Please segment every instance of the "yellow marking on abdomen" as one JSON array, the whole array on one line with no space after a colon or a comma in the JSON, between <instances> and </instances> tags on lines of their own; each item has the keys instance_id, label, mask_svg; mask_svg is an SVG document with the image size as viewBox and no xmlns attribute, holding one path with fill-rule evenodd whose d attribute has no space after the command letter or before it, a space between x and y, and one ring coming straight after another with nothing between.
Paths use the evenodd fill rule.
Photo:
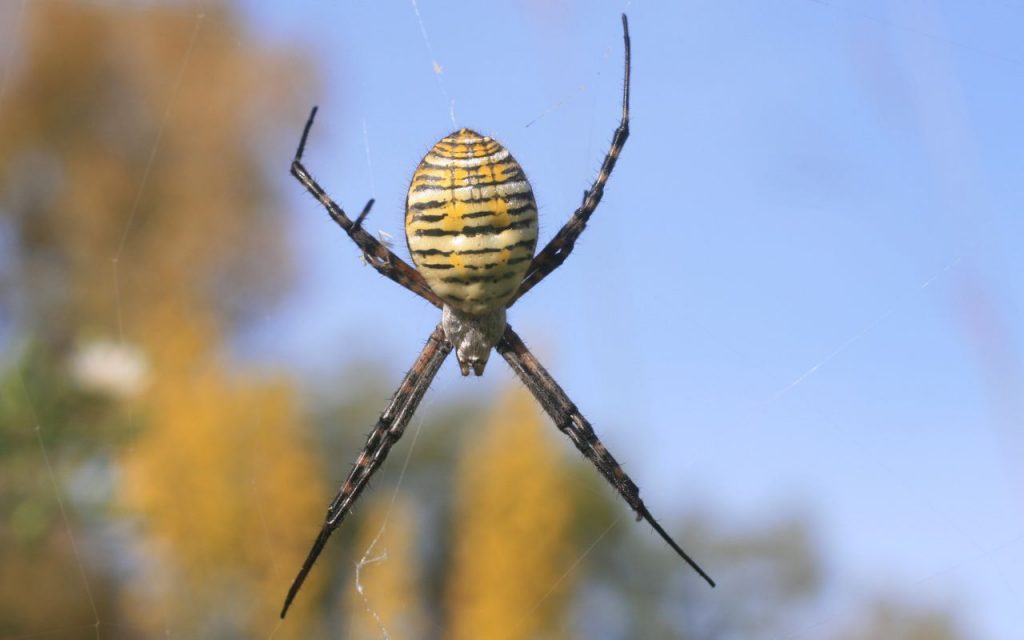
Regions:
<instances>
[{"instance_id":1,"label":"yellow marking on abdomen","mask_svg":"<svg viewBox=\"0 0 1024 640\"><path fill-rule=\"evenodd\" d=\"M424 157L412 178L406 205L406 238L414 262L433 291L452 307L470 314L481 314L504 306L522 281L534 253L537 237L537 209L532 190L521 167L506 149L496 141L467 129L462 129L440 140Z\"/></svg>"}]
</instances>

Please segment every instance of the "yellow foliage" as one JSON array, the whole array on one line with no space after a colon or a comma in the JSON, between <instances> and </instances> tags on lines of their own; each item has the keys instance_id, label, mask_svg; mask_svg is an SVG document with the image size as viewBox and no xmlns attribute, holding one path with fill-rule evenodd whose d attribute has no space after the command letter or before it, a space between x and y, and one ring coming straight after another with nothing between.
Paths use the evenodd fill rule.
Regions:
<instances>
[{"instance_id":1,"label":"yellow foliage","mask_svg":"<svg viewBox=\"0 0 1024 640\"><path fill-rule=\"evenodd\" d=\"M77 330L133 338L142 310L165 297L184 303L183 308L248 302L248 295L275 291L287 266L280 230L265 214L273 202L263 169L252 150L264 142L269 123L278 123L303 75L289 55L264 49L239 32L230 11L212 6L202 12L178 4L154 4L138 11L113 4L41 1L27 3L17 75L8 82L0 120L0 170L23 190L0 215L17 217L23 246L51 259L47 280L33 284L53 289L43 300L58 307L42 322L58 321Z\"/></svg>"},{"instance_id":2,"label":"yellow foliage","mask_svg":"<svg viewBox=\"0 0 1024 640\"><path fill-rule=\"evenodd\" d=\"M124 556L133 576L122 609L132 625L154 637L165 633L187 637L267 634L322 515L324 494L317 463L304 440L293 391L286 380L251 379L233 374L219 354L240 310L250 311L273 297L287 268L279 220L266 215L277 207L256 147L266 145L269 125L277 123L302 77L290 56L268 49L240 29L228 5L197 8L174 2L129 8L118 3L55 2L42 0L26 4L19 65L5 92L0 121L0 173L12 172L13 182L29 186L0 213L14 218L22 250L43 257L29 263L26 290L39 291L38 332L56 344L97 336L128 343L145 354L151 387L127 409L133 424L126 447L109 455L118 464L118 505L135 528L138 555ZM291 623L287 632L298 633L302 623Z\"/></svg>"},{"instance_id":3,"label":"yellow foliage","mask_svg":"<svg viewBox=\"0 0 1024 640\"><path fill-rule=\"evenodd\" d=\"M420 563L416 555L415 538L416 532L415 509L400 493L393 501L389 494L375 499L362 520L362 526L352 548L352 562L358 568L345 592L345 612L347 632L343 637L355 639L384 637L383 630L396 639L412 639L425 637L424 611L422 606L419 576Z\"/></svg>"},{"instance_id":4,"label":"yellow foliage","mask_svg":"<svg viewBox=\"0 0 1024 640\"><path fill-rule=\"evenodd\" d=\"M553 430L541 416L531 396L522 388L510 392L465 454L456 475L456 499L455 544L447 596L448 631L444 636L455 640L485 638L496 640L532 639L561 636L562 609L572 576L563 577L574 559L568 539L572 505L565 487L568 479L556 447L547 434Z\"/></svg>"},{"instance_id":5,"label":"yellow foliage","mask_svg":"<svg viewBox=\"0 0 1024 640\"><path fill-rule=\"evenodd\" d=\"M124 456L122 504L138 520L146 541L143 547L153 561L145 563L134 581L156 596L146 606L129 608L141 614L140 627L167 624L147 613L159 608L162 617L190 627L190 622L223 615L256 631L273 622L288 584L308 547L323 509L324 488L316 462L303 438L291 390L285 382L233 381L218 362L195 358L191 368L164 366L145 400L144 432ZM315 592L318 577L312 575L307 593Z\"/></svg>"}]
</instances>

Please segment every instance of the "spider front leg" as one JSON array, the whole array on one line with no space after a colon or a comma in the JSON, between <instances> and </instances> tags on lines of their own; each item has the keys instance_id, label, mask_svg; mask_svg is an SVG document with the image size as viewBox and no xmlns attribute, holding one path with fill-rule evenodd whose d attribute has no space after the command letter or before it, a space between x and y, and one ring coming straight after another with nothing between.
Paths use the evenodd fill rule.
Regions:
<instances>
[{"instance_id":1,"label":"spider front leg","mask_svg":"<svg viewBox=\"0 0 1024 640\"><path fill-rule=\"evenodd\" d=\"M333 220L343 229L362 251L368 263L374 267L378 272L423 298L438 308L442 307L442 302L426 283L423 276L390 250L387 246L365 231L362 225L374 202L371 198L355 221L350 220L341 207L334 202L303 165L302 158L306 142L318 109L314 106L305 125L291 168L291 173L325 208Z\"/></svg>"},{"instance_id":2,"label":"spider front leg","mask_svg":"<svg viewBox=\"0 0 1024 640\"><path fill-rule=\"evenodd\" d=\"M423 350L405 377L369 435L365 445L348 477L329 506L324 523L307 557L289 590L280 615L284 618L293 600L330 536L349 512L371 477L383 463L392 447L402 436L406 426L440 367L453 347L445 337L443 329L439 324L432 334Z\"/></svg>"},{"instance_id":3,"label":"spider front leg","mask_svg":"<svg viewBox=\"0 0 1024 640\"><path fill-rule=\"evenodd\" d=\"M610 148L603 161L599 172L590 189L584 192L583 201L568 221L533 259L528 270L515 295L508 303L510 307L514 302L561 265L572 251L578 238L584 229L590 217L602 199L604 188L629 135L630 44L627 19L624 13L622 19L625 55L622 113L619 125L614 132Z\"/></svg>"},{"instance_id":4,"label":"spider front leg","mask_svg":"<svg viewBox=\"0 0 1024 640\"><path fill-rule=\"evenodd\" d=\"M554 422L558 429L567 435L578 449L590 460L637 514L637 519L645 519L665 541L703 578L714 588L715 583L708 575L667 533L653 517L640 498L638 488L599 439L593 429L564 391L527 348L517 334L508 326L496 348L533 394Z\"/></svg>"}]
</instances>

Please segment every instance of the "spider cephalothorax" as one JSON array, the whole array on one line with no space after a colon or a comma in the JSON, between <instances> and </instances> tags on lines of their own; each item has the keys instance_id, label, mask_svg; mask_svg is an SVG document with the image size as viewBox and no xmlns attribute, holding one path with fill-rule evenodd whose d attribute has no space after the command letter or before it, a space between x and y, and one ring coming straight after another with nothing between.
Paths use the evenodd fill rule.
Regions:
<instances>
[{"instance_id":1,"label":"spider cephalothorax","mask_svg":"<svg viewBox=\"0 0 1024 640\"><path fill-rule=\"evenodd\" d=\"M454 346L462 375L468 376L471 368L476 377L482 375L491 351L501 338L507 325L505 307L478 315L465 314L447 304L443 307L441 324L448 342Z\"/></svg>"},{"instance_id":2,"label":"spider cephalothorax","mask_svg":"<svg viewBox=\"0 0 1024 640\"><path fill-rule=\"evenodd\" d=\"M639 497L639 490L595 434L594 429L506 321L506 308L563 263L602 197L604 188L629 133L630 43L626 15L622 16L625 56L622 116L597 177L568 222L536 256L537 209L533 193L521 167L504 147L491 138L464 128L442 139L426 154L415 172L408 193L405 224L408 247L416 270L361 227L373 203L371 199L353 222L312 177L300 161L317 108L309 116L292 165L292 174L321 202L335 222L345 230L377 271L442 309L442 319L377 422L347 479L329 506L323 526L288 593L281 614L283 618L331 533L337 528L402 433L439 368L454 347L462 374L482 374L492 348L497 350L534 395L558 427L630 505L639 519L643 519L713 587L714 583L655 520Z\"/></svg>"}]
</instances>

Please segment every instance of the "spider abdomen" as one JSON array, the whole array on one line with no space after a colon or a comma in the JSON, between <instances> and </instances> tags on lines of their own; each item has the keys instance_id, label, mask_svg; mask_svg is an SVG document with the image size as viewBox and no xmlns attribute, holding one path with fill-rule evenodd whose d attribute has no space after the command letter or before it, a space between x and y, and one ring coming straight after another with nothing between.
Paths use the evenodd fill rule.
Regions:
<instances>
[{"instance_id":1,"label":"spider abdomen","mask_svg":"<svg viewBox=\"0 0 1024 640\"><path fill-rule=\"evenodd\" d=\"M407 197L405 230L412 259L433 291L453 308L472 315L481 315L504 306L516 291L532 260L537 240L537 209L532 189L520 165L504 147L493 139L464 128L440 140L425 156L414 173Z\"/></svg>"}]
</instances>

